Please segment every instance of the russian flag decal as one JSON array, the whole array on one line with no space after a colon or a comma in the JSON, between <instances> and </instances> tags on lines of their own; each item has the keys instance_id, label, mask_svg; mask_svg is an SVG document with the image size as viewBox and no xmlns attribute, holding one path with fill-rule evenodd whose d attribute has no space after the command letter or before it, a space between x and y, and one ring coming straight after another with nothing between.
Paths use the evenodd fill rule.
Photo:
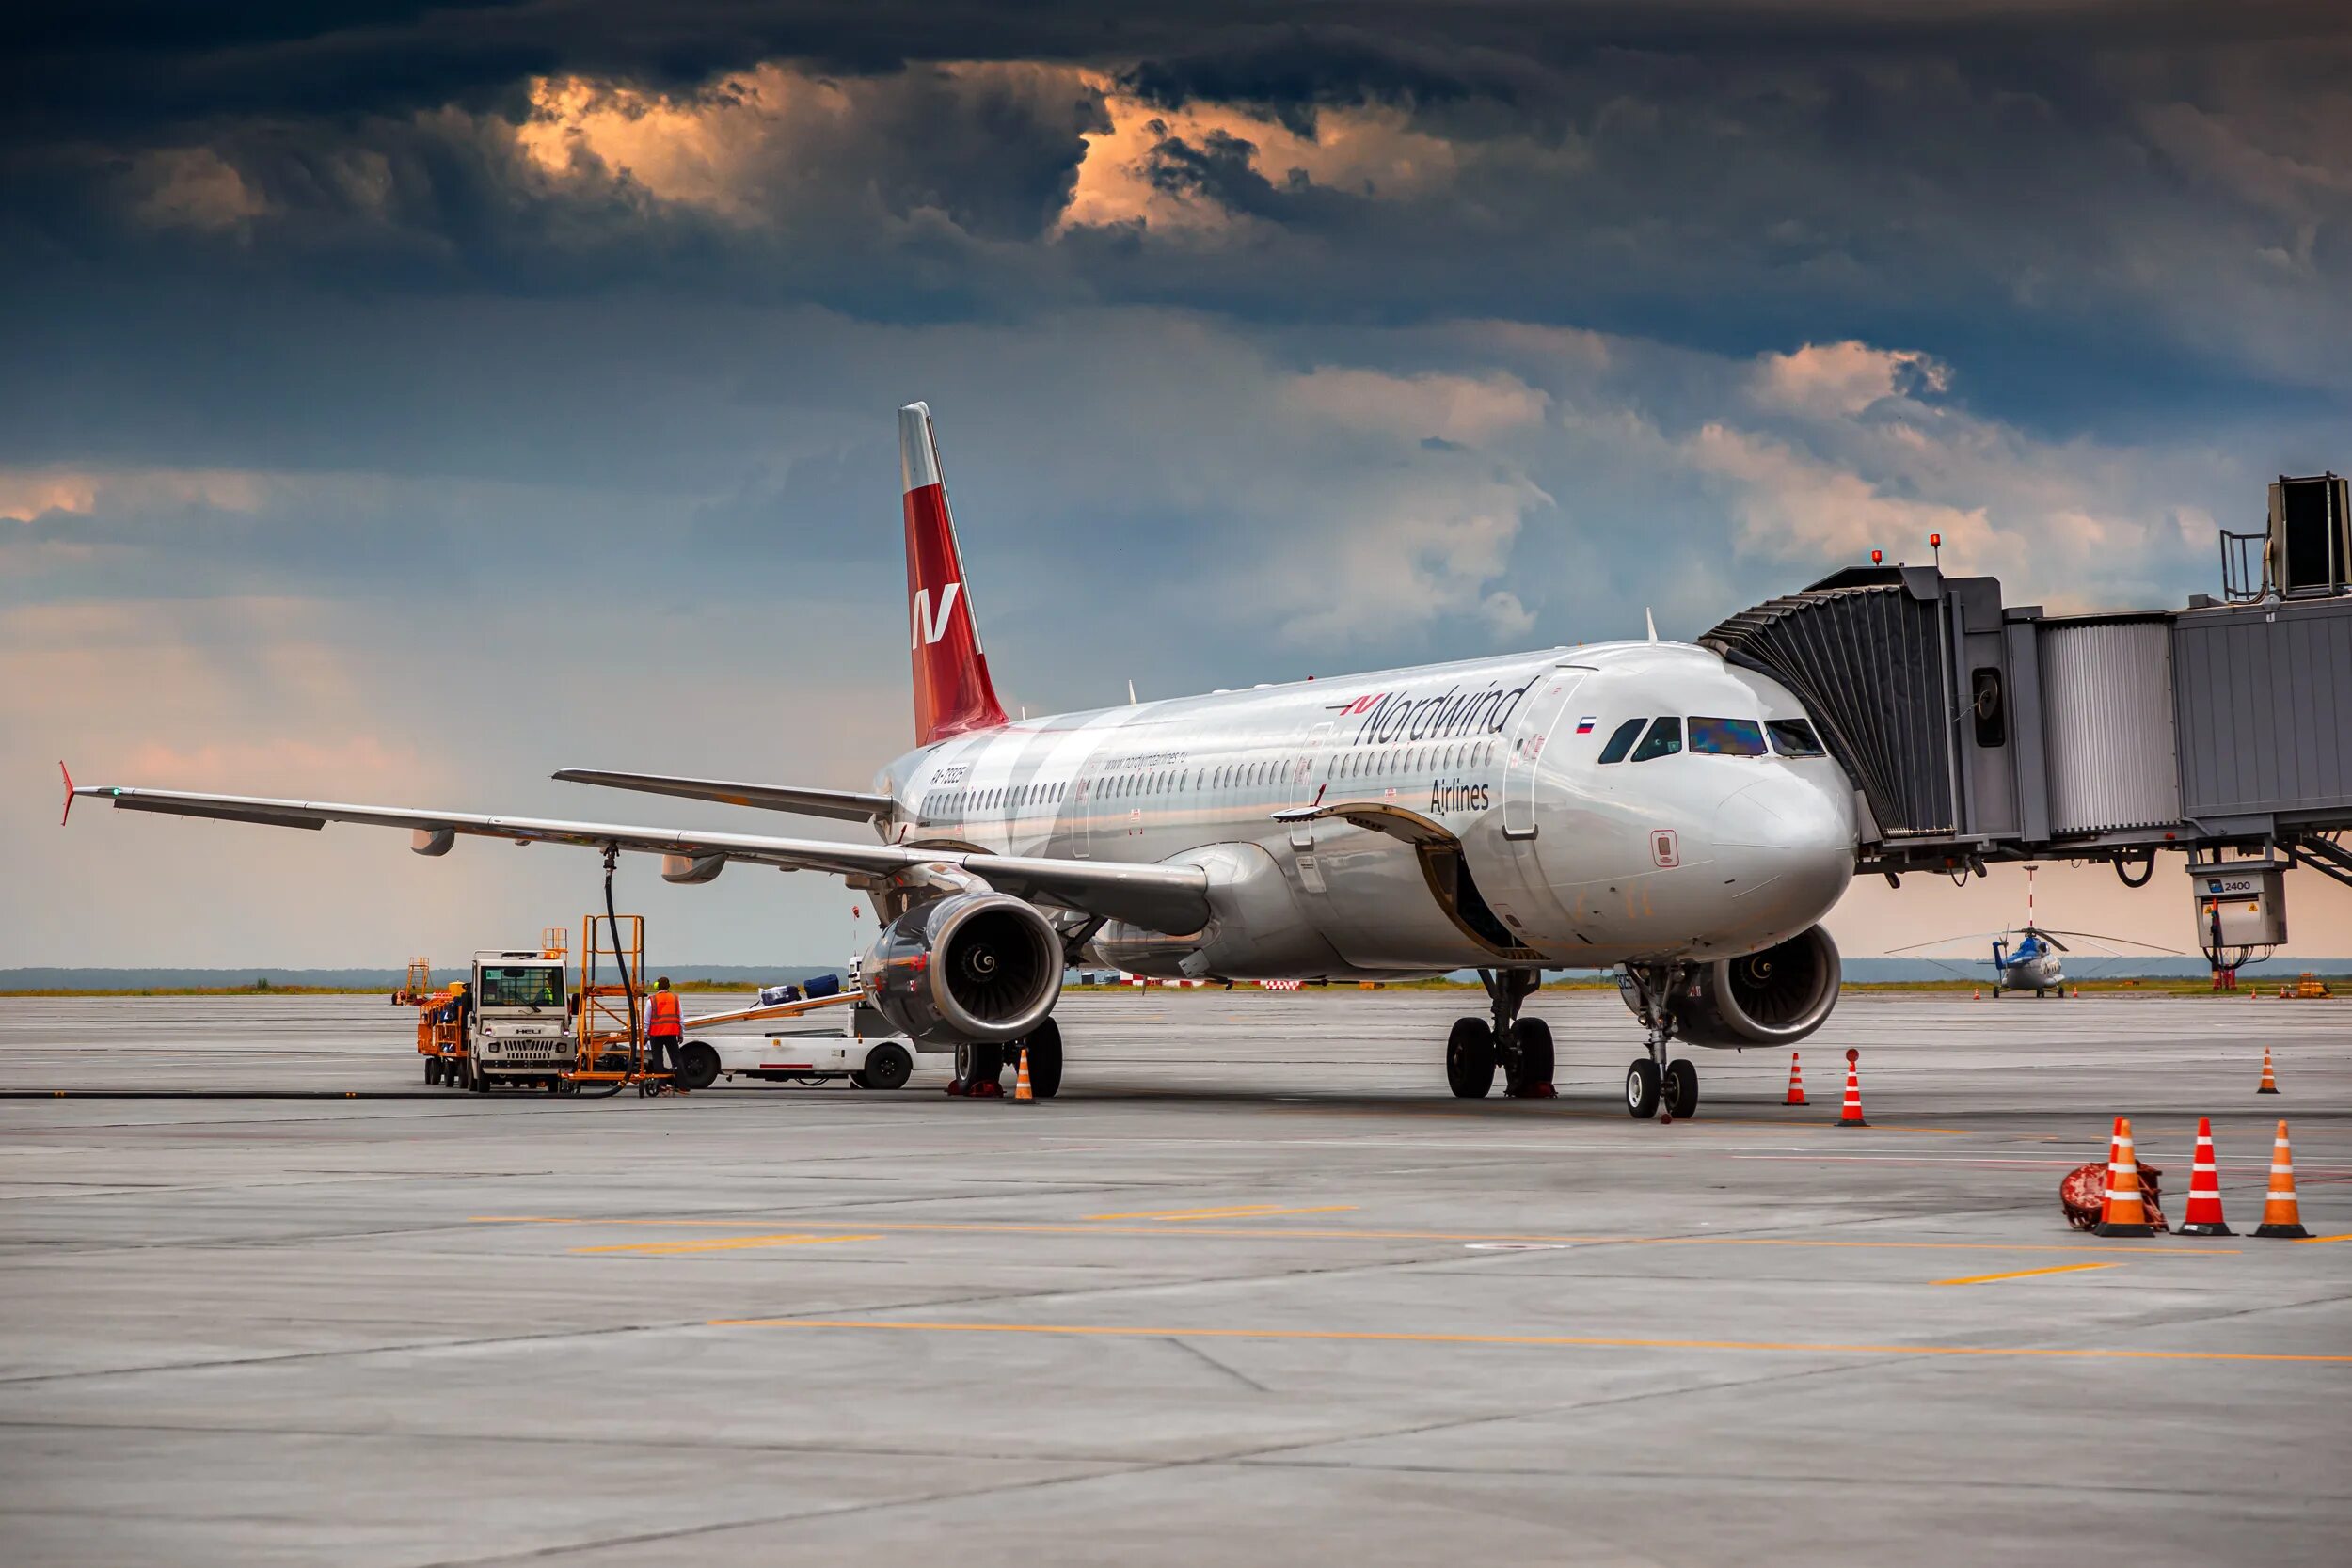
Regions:
<instances>
[{"instance_id":1,"label":"russian flag decal","mask_svg":"<svg viewBox=\"0 0 2352 1568\"><path fill-rule=\"evenodd\" d=\"M1575 733L1580 736L1593 733L1597 721L1597 716L1584 716L1580 719Z\"/></svg>"}]
</instances>

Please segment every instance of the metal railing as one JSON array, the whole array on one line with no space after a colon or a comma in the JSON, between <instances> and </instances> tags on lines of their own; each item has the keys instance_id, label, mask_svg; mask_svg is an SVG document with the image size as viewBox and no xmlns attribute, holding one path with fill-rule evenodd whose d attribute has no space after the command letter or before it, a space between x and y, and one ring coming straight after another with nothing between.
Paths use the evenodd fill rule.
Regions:
<instances>
[{"instance_id":1,"label":"metal railing","mask_svg":"<svg viewBox=\"0 0 2352 1568\"><path fill-rule=\"evenodd\" d=\"M2267 532L2240 533L2224 529L2218 531L2224 599L2231 604L2256 603L2272 593Z\"/></svg>"}]
</instances>

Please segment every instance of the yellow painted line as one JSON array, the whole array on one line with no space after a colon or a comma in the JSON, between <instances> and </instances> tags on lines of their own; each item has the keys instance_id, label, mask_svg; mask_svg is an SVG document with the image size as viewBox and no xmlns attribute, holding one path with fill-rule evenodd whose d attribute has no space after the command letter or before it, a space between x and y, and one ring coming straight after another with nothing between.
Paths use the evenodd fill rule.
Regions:
<instances>
[{"instance_id":1,"label":"yellow painted line","mask_svg":"<svg viewBox=\"0 0 2352 1568\"><path fill-rule=\"evenodd\" d=\"M2078 1263L1940 1280L1933 1282L1940 1286L1964 1286L2054 1275L2106 1269L2117 1265L2110 1263Z\"/></svg>"},{"instance_id":2,"label":"yellow painted line","mask_svg":"<svg viewBox=\"0 0 2352 1568\"><path fill-rule=\"evenodd\" d=\"M1184 1221L1206 1219L1271 1217L1279 1215L1353 1212L1357 1206L1350 1205L1290 1208L1263 1205L1251 1205L1179 1211L1116 1212L1089 1215L1088 1220L1102 1221L1147 1219L1164 1221Z\"/></svg>"},{"instance_id":3,"label":"yellow painted line","mask_svg":"<svg viewBox=\"0 0 2352 1568\"><path fill-rule=\"evenodd\" d=\"M824 1235L792 1234L691 1239L679 1241L576 1247L569 1250L577 1254L628 1253L652 1255L679 1254L878 1240L876 1235Z\"/></svg>"},{"instance_id":4,"label":"yellow painted line","mask_svg":"<svg viewBox=\"0 0 2352 1568\"><path fill-rule=\"evenodd\" d=\"M1590 1246L1674 1245L1777 1247L1851 1250L1940 1250L2148 1256L2185 1260L2235 1255L2243 1249L2201 1246L2190 1249L2159 1245L2030 1243L1992 1242L1931 1242L1717 1236L1665 1236L1463 1233L1407 1230L1261 1228L1034 1223L830 1221L801 1219L806 1228L891 1232L1136 1237L1143 1236L1294 1241L1398 1241L1520 1243ZM474 1224L683 1227L742 1226L754 1221L517 1215L469 1217Z\"/></svg>"},{"instance_id":5,"label":"yellow painted line","mask_svg":"<svg viewBox=\"0 0 2352 1568\"><path fill-rule=\"evenodd\" d=\"M2322 1236L2313 1236L2297 1239L2297 1244L2316 1244L2352 1241L2352 1233Z\"/></svg>"},{"instance_id":6,"label":"yellow painted line","mask_svg":"<svg viewBox=\"0 0 2352 1568\"><path fill-rule=\"evenodd\" d=\"M1276 1340L1432 1344L1534 1348L1618 1348L1876 1355L2352 1364L2352 1354L2123 1350L2120 1349L1724 1340L1580 1336L1442 1334L1438 1333L1002 1323L847 1319L710 1319L707 1326L791 1328L1150 1338L1232 1338Z\"/></svg>"}]
</instances>

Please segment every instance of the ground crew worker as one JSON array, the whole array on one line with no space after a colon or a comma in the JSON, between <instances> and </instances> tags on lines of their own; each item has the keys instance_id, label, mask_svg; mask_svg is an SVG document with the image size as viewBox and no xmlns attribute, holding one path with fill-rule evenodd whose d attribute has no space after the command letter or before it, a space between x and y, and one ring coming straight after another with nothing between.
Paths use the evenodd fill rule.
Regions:
<instances>
[{"instance_id":1,"label":"ground crew worker","mask_svg":"<svg viewBox=\"0 0 2352 1568\"><path fill-rule=\"evenodd\" d=\"M647 1045L648 1070L663 1071L663 1049L668 1051L668 1070L674 1075L682 1069L682 1015L678 997L671 989L671 980L665 975L658 978L656 989L646 999L644 1023Z\"/></svg>"},{"instance_id":2,"label":"ground crew worker","mask_svg":"<svg viewBox=\"0 0 2352 1568\"><path fill-rule=\"evenodd\" d=\"M453 1055L464 1055L467 1052L467 1022L472 999L465 981L453 982L450 997L437 1014L437 1022L450 1030L446 1044L453 1048ZM450 1071L455 1071L454 1064L445 1064Z\"/></svg>"}]
</instances>

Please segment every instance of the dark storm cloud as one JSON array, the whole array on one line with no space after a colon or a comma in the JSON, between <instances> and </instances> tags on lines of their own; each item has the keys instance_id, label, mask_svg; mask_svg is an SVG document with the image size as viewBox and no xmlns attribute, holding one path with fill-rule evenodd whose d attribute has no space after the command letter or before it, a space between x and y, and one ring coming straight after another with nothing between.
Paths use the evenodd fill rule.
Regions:
<instances>
[{"instance_id":1,"label":"dark storm cloud","mask_svg":"<svg viewBox=\"0 0 2352 1568\"><path fill-rule=\"evenodd\" d=\"M286 337L309 295L605 296L621 332L653 297L810 304L881 322L991 321L1097 303L1187 307L1258 324L1427 321L1476 315L1597 327L1735 355L1846 337L1923 348L1959 366L1961 396L2058 428L2205 414L2352 387L2341 342L2352 326L2352 26L2342 5L1764 3L1048 6L573 1L430 6L100 6L8 21L0 104L0 319L60 351L18 368L0 395L27 418L8 437L19 449L113 390L76 361L137 360L136 324L160 294L183 310L250 324L229 366L292 358L291 386L310 371ZM518 139L549 124L532 80L577 78L615 101L637 89L722 122L763 61L787 73L777 127L726 143L715 198L683 195L587 143L559 170ZM1139 186L1229 224L1204 240L1167 214L1061 227L1090 137L1111 127L1102 82L1130 118L1168 117L1135 158ZM1415 139L1396 166L1311 178L1278 143L1323 150L1365 127ZM839 106L803 114L792 95L821 87Z\"/></svg>"},{"instance_id":2,"label":"dark storm cloud","mask_svg":"<svg viewBox=\"0 0 2352 1568\"><path fill-rule=\"evenodd\" d=\"M664 0L313 1L197 8L163 0L23 7L0 26L7 93L0 119L45 136L103 135L229 115L360 115L501 102L530 73L576 72L682 89L770 58L792 57L850 73L882 72L930 59L1134 62L1133 81L1159 103L1208 99L1274 107L1490 98L1524 105L1543 93L1532 71L1617 52L1696 53L1725 60L1839 51L2060 58L2121 45L2155 48L2341 36L2343 8L2331 0L2280 0L2222 8L2174 0L1996 0L1947 5L1887 5L1879 0L1499 0L1464 4L1342 0L1311 6L1202 0L1177 5L983 4L968 0Z\"/></svg>"}]
</instances>

